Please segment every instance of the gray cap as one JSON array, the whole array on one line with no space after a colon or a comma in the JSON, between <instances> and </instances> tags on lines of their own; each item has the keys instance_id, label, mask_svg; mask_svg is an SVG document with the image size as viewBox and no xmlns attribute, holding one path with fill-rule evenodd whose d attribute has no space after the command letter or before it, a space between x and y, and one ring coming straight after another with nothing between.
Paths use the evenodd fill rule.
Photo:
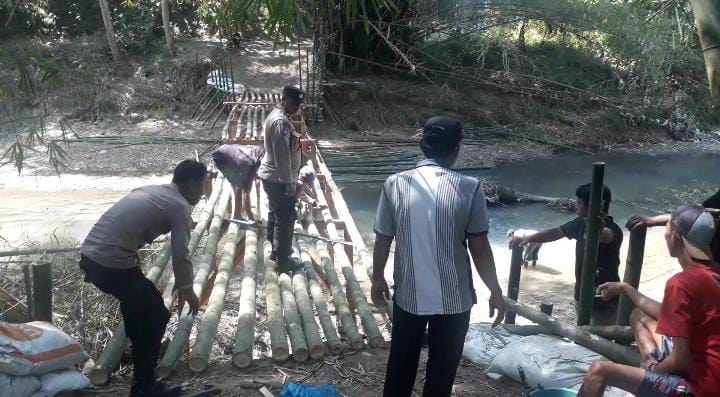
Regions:
<instances>
[{"instance_id":1,"label":"gray cap","mask_svg":"<svg viewBox=\"0 0 720 397\"><path fill-rule=\"evenodd\" d=\"M682 236L684 245L690 254L692 258L700 260L713 260L711 245L716 232L716 228L715 221L711 214L705 211L702 207L690 205L683 205L674 211L672 215L672 224L676 231Z\"/></svg>"}]
</instances>

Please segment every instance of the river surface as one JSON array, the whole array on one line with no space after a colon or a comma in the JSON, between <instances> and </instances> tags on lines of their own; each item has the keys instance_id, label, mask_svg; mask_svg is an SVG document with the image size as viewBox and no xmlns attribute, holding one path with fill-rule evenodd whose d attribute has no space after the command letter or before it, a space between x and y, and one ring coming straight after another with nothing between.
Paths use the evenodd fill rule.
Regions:
<instances>
[{"instance_id":1,"label":"river surface","mask_svg":"<svg viewBox=\"0 0 720 397\"><path fill-rule=\"evenodd\" d=\"M676 156L649 156L618 153L588 156L568 155L510 163L488 170L478 171L473 175L491 178L497 183L523 192L554 197L574 197L575 188L590 181L593 161L606 161L605 182L612 190L613 201L609 211L621 227L632 214L652 215L651 210L665 211L677 205L684 197L677 198L678 192L693 191L700 201L720 188L720 155ZM574 306L572 300L572 290L574 283L574 241L564 239L546 244L541 249L537 268L522 272L520 300L533 306L543 301L554 303L557 316L569 320L574 319ZM537 230L560 225L572 219L575 215L550 209L542 203L489 207L491 241L501 284L506 291L510 259L506 234L508 228L529 228ZM671 275L680 270L679 265L667 255L662 228L653 228L648 233L644 265L640 290L656 299L662 299L664 284ZM373 239L372 227L382 183L342 184L342 191L360 231L368 242ZM487 291L475 274L475 282L480 304L475 306L472 317L474 321L487 321ZM622 253L620 274L622 278L629 234L625 231ZM389 281L392 276L390 263L385 271Z\"/></svg>"}]
</instances>

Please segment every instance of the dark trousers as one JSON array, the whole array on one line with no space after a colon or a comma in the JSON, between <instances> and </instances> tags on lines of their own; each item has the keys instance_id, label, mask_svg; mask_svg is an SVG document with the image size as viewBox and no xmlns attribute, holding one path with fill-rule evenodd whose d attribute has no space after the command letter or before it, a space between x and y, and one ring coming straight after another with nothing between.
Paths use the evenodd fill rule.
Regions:
<instances>
[{"instance_id":1,"label":"dark trousers","mask_svg":"<svg viewBox=\"0 0 720 397\"><path fill-rule=\"evenodd\" d=\"M149 384L155 381L154 372L161 346L161 342L170 316L169 311L165 306L161 295L152 282L145 277L139 267L128 269L117 269L105 267L81 255L80 266L85 275L84 281L94 284L100 290L115 297L119 300L127 337L131 340L134 373L134 382L141 385Z\"/></svg>"},{"instance_id":2,"label":"dark trousers","mask_svg":"<svg viewBox=\"0 0 720 397\"><path fill-rule=\"evenodd\" d=\"M288 185L269 181L263 180L263 187L268 197L269 205L269 209L267 229L267 240L272 242L274 256L276 257L278 262L286 261L289 258L292 251L292 238L294 229L294 225L297 217L295 208L297 197L288 195Z\"/></svg>"},{"instance_id":3,"label":"dark trousers","mask_svg":"<svg viewBox=\"0 0 720 397\"><path fill-rule=\"evenodd\" d=\"M423 395L429 397L450 397L458 365L460 361L470 318L470 311L457 314L445 315L414 315L403 310L394 303L394 316L391 345L384 388L384 397L403 397L410 396L415 382L423 337L428 326L429 349Z\"/></svg>"}]
</instances>

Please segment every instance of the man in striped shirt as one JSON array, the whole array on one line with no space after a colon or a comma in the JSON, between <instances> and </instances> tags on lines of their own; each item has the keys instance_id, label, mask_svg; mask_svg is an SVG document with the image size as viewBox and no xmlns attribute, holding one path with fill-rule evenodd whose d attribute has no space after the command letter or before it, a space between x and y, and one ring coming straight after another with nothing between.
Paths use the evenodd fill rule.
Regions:
<instances>
[{"instance_id":1,"label":"man in striped shirt","mask_svg":"<svg viewBox=\"0 0 720 397\"><path fill-rule=\"evenodd\" d=\"M413 169L393 175L385 182L378 208L375 225L376 238L373 261L372 299L376 305L384 305L389 296L389 288L383 276L392 241L396 239L394 273L394 316L391 346L384 389L384 396L401 397L410 396L414 385L423 336L427 326L429 339L429 357L423 395L437 397L450 396L470 319L470 310L477 300L473 284L468 248L478 273L491 292L489 303L490 315L498 312L493 327L503 320L505 310L501 289L498 283L492 251L487 235L489 225L485 199L479 180L458 173L451 170L458 157L462 135L462 128L459 122L449 117L437 116L426 121L420 146L426 158Z\"/></svg>"}]
</instances>

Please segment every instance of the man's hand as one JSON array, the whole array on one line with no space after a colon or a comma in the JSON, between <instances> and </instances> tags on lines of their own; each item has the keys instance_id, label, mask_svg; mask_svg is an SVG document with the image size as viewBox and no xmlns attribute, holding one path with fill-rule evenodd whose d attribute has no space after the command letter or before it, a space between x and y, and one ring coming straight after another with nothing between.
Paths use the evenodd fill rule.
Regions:
<instances>
[{"instance_id":1,"label":"man's hand","mask_svg":"<svg viewBox=\"0 0 720 397\"><path fill-rule=\"evenodd\" d=\"M506 312L506 308L501 291L496 292L492 292L489 301L489 311L490 317L494 317L497 310L497 316L494 321L492 325L493 328L499 325L503 321Z\"/></svg>"},{"instance_id":2,"label":"man's hand","mask_svg":"<svg viewBox=\"0 0 720 397\"><path fill-rule=\"evenodd\" d=\"M597 289L597 293L600 294L602 299L606 301L609 301L615 297L624 293L623 290L623 282L607 282L600 285Z\"/></svg>"},{"instance_id":3,"label":"man's hand","mask_svg":"<svg viewBox=\"0 0 720 397\"><path fill-rule=\"evenodd\" d=\"M200 303L198 298L193 291L192 287L186 287L178 290L178 310L180 314L185 302L188 302L190 312L193 316L197 315L199 309Z\"/></svg>"},{"instance_id":4,"label":"man's hand","mask_svg":"<svg viewBox=\"0 0 720 397\"><path fill-rule=\"evenodd\" d=\"M650 359L645 360L640 364L640 368L645 369L649 369L651 365L656 364L659 362L653 358L648 358Z\"/></svg>"},{"instance_id":5,"label":"man's hand","mask_svg":"<svg viewBox=\"0 0 720 397\"><path fill-rule=\"evenodd\" d=\"M509 242L509 249L511 250L515 248L524 246L528 243L525 237L512 237Z\"/></svg>"},{"instance_id":6,"label":"man's hand","mask_svg":"<svg viewBox=\"0 0 720 397\"><path fill-rule=\"evenodd\" d=\"M647 227L651 225L650 219L647 217L635 215L630 217L626 223L626 228L631 231L636 230L640 230Z\"/></svg>"},{"instance_id":7,"label":"man's hand","mask_svg":"<svg viewBox=\"0 0 720 397\"><path fill-rule=\"evenodd\" d=\"M388 284L384 278L379 280L373 280L371 288L371 296L373 303L376 307L383 307L387 306L387 302L390 298L390 294Z\"/></svg>"}]
</instances>

